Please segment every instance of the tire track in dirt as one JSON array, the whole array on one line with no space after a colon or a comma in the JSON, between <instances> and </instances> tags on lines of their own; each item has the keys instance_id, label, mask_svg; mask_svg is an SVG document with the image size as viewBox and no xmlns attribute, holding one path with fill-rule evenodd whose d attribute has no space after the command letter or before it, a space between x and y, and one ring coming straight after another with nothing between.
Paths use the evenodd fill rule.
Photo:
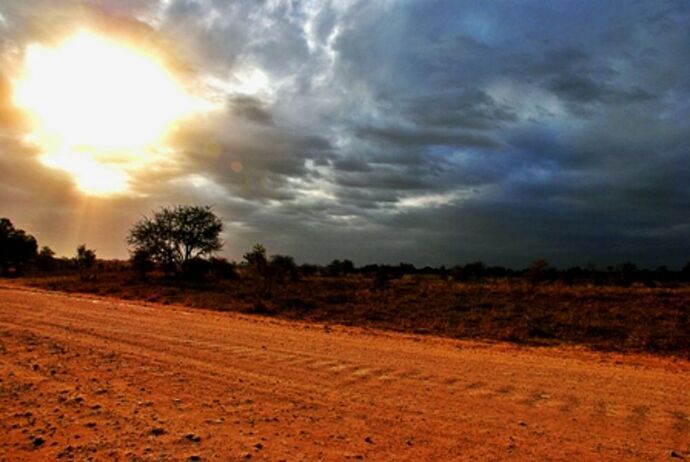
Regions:
<instances>
[{"instance_id":1,"label":"tire track in dirt","mask_svg":"<svg viewBox=\"0 0 690 462\"><path fill-rule=\"evenodd\" d=\"M224 350L237 355L241 358L256 361L268 360L282 364L286 364L299 367L308 365L316 361L324 361L328 363L335 361L331 358L325 358L313 355L295 354L289 351L272 350L270 354L265 352L257 353L257 350L243 346L232 346L220 347L208 341L192 340L186 340L181 343L186 347L191 347L213 351ZM330 372L340 373L349 371L351 376L366 378L370 378L370 368L355 364L345 364L341 362L329 367ZM394 371L389 370L385 375L382 370L373 369L389 380L414 379L428 382L433 381L434 377L415 377L415 371L404 370ZM551 397L546 393L534 393L527 398L523 397L517 399L524 399L531 404L536 404L542 401L549 401ZM161 335L149 338L156 342L164 342L173 343L177 341L176 337ZM114 335L122 335L133 326L124 324L122 330L114 332ZM491 390L483 390L474 394L494 395ZM127 318L111 317L110 322L127 320ZM81 331L82 335L95 328L91 327ZM60 322L69 322L69 319L59 319ZM309 368L317 371L319 368ZM82 324L85 319L81 317ZM451 385L446 381L445 385ZM454 381L459 379L450 379Z\"/></svg>"},{"instance_id":2,"label":"tire track in dirt","mask_svg":"<svg viewBox=\"0 0 690 462\"><path fill-rule=\"evenodd\" d=\"M119 403L102 412L118 426L103 423L114 441L103 447L114 452L118 431L124 432L123 419L138 419L131 425L141 432L161 418L170 427L170 416L182 411L192 423L200 409L217 409L220 405L188 390L207 390L209 397L248 394L250 403L239 400L223 402L216 418L205 417L198 422L226 433L239 426L243 433L234 440L256 457L277 458L303 451L312 458L341 460L347 455L389 460L392 453L399 459L464 457L512 459L547 458L563 460L586 456L604 460L630 456L640 459L665 459L671 450L690 454L690 397L682 389L690 377L688 364L654 358L649 366L618 364L573 353L476 344L338 328L326 330L301 324L206 311L115 302L105 299L71 298L63 295L0 289L0 332L3 383L27 382L50 391L57 384L85 387L75 365L83 362L84 376L109 377L119 388ZM246 446L258 427L277 435L270 450ZM35 355L36 362L65 357L59 373L35 372L27 365ZM129 398L150 392L149 381L155 384L158 396L151 407L137 405L145 400ZM208 441L205 456L213 458L224 446ZM4 351L21 351L22 361L8 361ZM174 405L175 394L185 395L184 405ZM142 409L133 417L120 406ZM23 370L20 382L6 371ZM289 428L298 422L306 428L293 433ZM59 353L60 349L80 353L74 357ZM179 450L179 440L166 442ZM275 417L292 423L273 422ZM148 435L142 444L152 444Z\"/></svg>"},{"instance_id":3,"label":"tire track in dirt","mask_svg":"<svg viewBox=\"0 0 690 462\"><path fill-rule=\"evenodd\" d=\"M492 387L483 382L472 382L463 387L461 379L451 379L455 383L450 384L434 376L423 376L418 370L390 369L384 370L315 355L295 354L289 351L273 350L268 354L266 350L239 345L228 345L220 346L207 341L179 339L171 335L162 335L149 332L145 338L140 337L136 342L125 339L132 326L125 324L115 329L111 326L97 335L94 334L95 327L90 326L81 328L71 327L67 329L72 333L82 336L94 336L99 339L145 348L150 352L162 353L175 347L174 358L186 357L187 363L196 363L196 358L187 354L191 347L196 352L203 350L209 353L233 353L234 358L247 361L261 369L262 363L282 364L303 373L305 369L314 372L327 372L330 383L345 387L366 386L368 382L383 377L390 381L407 381L409 386L441 387L460 391L464 391L464 395L485 400L508 399L525 406L537 408L544 407L558 408L562 411L569 411L581 405L578 399L572 396L560 397L551 395L548 390L532 389L516 393L513 387L510 392L505 392L505 386L501 388ZM672 422L677 428L682 420L683 413L678 411L655 411L644 405L638 405L633 408L645 408L643 417L638 410L634 420L637 427L649 424L662 424ZM24 327L43 325L60 329L69 319L55 317L53 322L34 320ZM608 401L605 415L609 417L621 417L627 411ZM214 356L213 364L223 364L223 358ZM165 350L158 349L156 345L167 345ZM346 396L352 396L351 390L347 389ZM211 362L205 361L201 363L208 367ZM323 367L312 367L316 364L323 364ZM592 404L591 409L595 408L596 404ZM242 368L237 370L246 371Z\"/></svg>"}]
</instances>

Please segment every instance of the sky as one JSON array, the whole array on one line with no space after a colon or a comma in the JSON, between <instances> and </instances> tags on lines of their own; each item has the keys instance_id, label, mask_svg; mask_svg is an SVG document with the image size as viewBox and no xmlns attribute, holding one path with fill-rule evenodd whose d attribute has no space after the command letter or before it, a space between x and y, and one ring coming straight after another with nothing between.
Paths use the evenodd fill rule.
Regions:
<instances>
[{"instance_id":1,"label":"sky","mask_svg":"<svg viewBox=\"0 0 690 462\"><path fill-rule=\"evenodd\" d=\"M0 216L6 216L62 255L72 255L81 242L95 249L100 257L126 258L126 231L137 220L161 206L180 204L209 205L224 220L224 256L237 260L258 241L272 253L290 254L299 262L323 263L348 257L357 264L410 262L419 265L453 265L479 260L492 265L523 267L541 257L560 267L593 263L603 266L630 260L647 267L680 267L690 260L690 2L683 0L519 0L472 1L458 0L284 0L103 0L99 1L1 0L0 5ZM213 108L181 122L147 166L132 174L127 192L106 196L85 194L69 173L40 161L45 150L30 141L31 126L13 98L13 80L31 44L49 45L83 27L155 50L190 91L213 103Z\"/></svg>"}]
</instances>

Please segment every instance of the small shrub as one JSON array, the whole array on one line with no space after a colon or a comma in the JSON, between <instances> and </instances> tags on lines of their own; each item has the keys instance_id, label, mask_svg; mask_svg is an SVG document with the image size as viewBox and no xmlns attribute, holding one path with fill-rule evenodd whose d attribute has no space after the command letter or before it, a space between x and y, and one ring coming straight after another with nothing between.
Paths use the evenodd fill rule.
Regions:
<instances>
[{"instance_id":1,"label":"small shrub","mask_svg":"<svg viewBox=\"0 0 690 462\"><path fill-rule=\"evenodd\" d=\"M236 265L234 263L228 262L228 260L224 258L218 258L214 257L209 260L210 264L210 270L213 275L217 278L225 280L239 280L239 275L236 269Z\"/></svg>"}]
</instances>

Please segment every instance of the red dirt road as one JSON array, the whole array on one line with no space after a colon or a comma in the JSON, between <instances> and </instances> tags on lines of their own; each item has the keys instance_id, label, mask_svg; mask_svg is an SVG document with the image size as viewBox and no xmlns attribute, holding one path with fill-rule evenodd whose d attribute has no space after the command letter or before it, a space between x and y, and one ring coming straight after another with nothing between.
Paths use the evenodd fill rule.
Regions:
<instances>
[{"instance_id":1,"label":"red dirt road","mask_svg":"<svg viewBox=\"0 0 690 462\"><path fill-rule=\"evenodd\" d=\"M336 326L332 328L179 307L140 304L95 297L76 297L4 285L0 289L0 460L287 460L677 460L690 459L690 362L645 356L602 354L574 348L531 348L385 333Z\"/></svg>"}]
</instances>

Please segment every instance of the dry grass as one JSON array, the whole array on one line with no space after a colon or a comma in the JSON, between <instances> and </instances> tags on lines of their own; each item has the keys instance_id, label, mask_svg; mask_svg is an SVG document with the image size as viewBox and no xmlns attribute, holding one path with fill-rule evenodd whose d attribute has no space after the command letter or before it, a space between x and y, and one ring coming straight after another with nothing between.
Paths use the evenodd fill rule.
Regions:
<instances>
[{"instance_id":1,"label":"dry grass","mask_svg":"<svg viewBox=\"0 0 690 462\"><path fill-rule=\"evenodd\" d=\"M277 285L271 300L257 301L255 283L249 279L200 283L181 283L159 279L152 283L142 282L129 272L118 271L99 275L96 280L83 281L76 275L34 278L26 280L28 285L61 291L91 293L128 299L279 316L283 318L373 327L422 334L426 333L459 338L477 338L535 344L583 344L600 350L641 351L690 357L690 286L658 288L636 287L543 285L534 287L520 280L502 280L480 283L453 282L434 276L407 276L380 286L375 280L358 275L337 278L315 277Z\"/></svg>"}]
</instances>

